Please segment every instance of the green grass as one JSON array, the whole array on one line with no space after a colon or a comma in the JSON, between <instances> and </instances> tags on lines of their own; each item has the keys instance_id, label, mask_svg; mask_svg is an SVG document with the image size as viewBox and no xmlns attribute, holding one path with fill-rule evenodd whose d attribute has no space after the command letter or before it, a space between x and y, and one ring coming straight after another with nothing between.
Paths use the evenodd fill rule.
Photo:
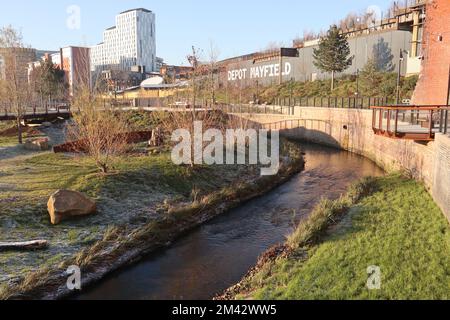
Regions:
<instances>
[{"instance_id":1,"label":"green grass","mask_svg":"<svg viewBox=\"0 0 450 320\"><path fill-rule=\"evenodd\" d=\"M59 263L101 239L108 227L120 226L123 231L136 228L155 220L164 219L166 212L157 210L159 205L166 202L170 205L178 201L190 203L192 189L198 189L200 196L215 191L238 179L255 176L260 172L244 166L200 166L195 169L174 165L167 153L150 156L126 156L115 160L113 170L107 175L100 174L92 159L82 156L74 157L61 154L45 153L4 165L0 167L0 241L22 241L36 239L47 239L52 245L45 251L22 252L12 255L0 254L0 285L3 277L23 276L30 270L36 270L49 262ZM65 189L79 191L93 198L97 203L98 213L88 217L63 222L55 227L50 224L47 206L48 197L58 189Z\"/></svg>"},{"instance_id":2,"label":"green grass","mask_svg":"<svg viewBox=\"0 0 450 320\"><path fill-rule=\"evenodd\" d=\"M0 121L0 147L9 147L18 145L18 138L17 134L10 134L6 135L2 134L1 133L9 129L16 128L16 126L15 122L11 121ZM29 135L26 131L28 130L24 129L23 136L23 141L24 141L28 138L36 136L34 135Z\"/></svg>"},{"instance_id":3,"label":"green grass","mask_svg":"<svg viewBox=\"0 0 450 320\"><path fill-rule=\"evenodd\" d=\"M370 81L365 81L361 75L358 86L355 76L343 76L337 79L335 83L335 89L331 92L331 80L321 80L302 82L286 82L280 85L274 85L256 88L257 87L250 88L239 93L228 92L224 89L218 90L216 94L218 101L223 102L230 101L234 103L241 101L247 103L254 100L254 95L258 95L261 102L270 104L275 102L275 98L286 97L348 97L354 97L358 87L360 96L365 97L388 97L390 103L394 103L397 89L397 78L396 73L388 73L378 72L372 77ZM408 78L401 78L401 91L400 93L402 98L411 98L415 88L418 78L416 75Z\"/></svg>"},{"instance_id":4,"label":"green grass","mask_svg":"<svg viewBox=\"0 0 450 320\"><path fill-rule=\"evenodd\" d=\"M15 122L13 121L0 121L0 132L4 131L5 130L9 129L15 126Z\"/></svg>"},{"instance_id":5,"label":"green grass","mask_svg":"<svg viewBox=\"0 0 450 320\"><path fill-rule=\"evenodd\" d=\"M200 167L193 169L174 165L168 154L138 157L133 156L120 158L115 163L113 172L107 175L99 174L98 169L89 157L71 157L59 154L46 153L26 160L21 164L7 168L2 168L0 172L0 186L3 190L0 194L0 224L15 225L14 231L21 230L30 234L35 228L46 230L48 226L48 215L46 211L46 204L49 196L58 189L68 189L82 192L96 200L99 205L101 215L96 217L95 222L104 225L124 223L132 217L132 212L143 210L167 199L175 197L189 201L192 189L197 188L202 194L219 189L239 177L251 174L249 170L242 166L230 168L225 166L215 167ZM0 239L11 238L11 231L0 234ZM85 225L81 222L74 224L79 227ZM87 219L86 224L94 222Z\"/></svg>"},{"instance_id":6,"label":"green grass","mask_svg":"<svg viewBox=\"0 0 450 320\"><path fill-rule=\"evenodd\" d=\"M0 146L5 147L13 146L19 143L17 137L8 137L0 136Z\"/></svg>"},{"instance_id":7,"label":"green grass","mask_svg":"<svg viewBox=\"0 0 450 320\"><path fill-rule=\"evenodd\" d=\"M50 273L57 273L73 263L87 269L105 261L105 254L111 263L121 254L133 248L153 247L158 248L171 241L184 228L198 224L208 215L218 215L217 209L225 210L238 204L241 200L265 192L278 181L285 179L302 168L303 164L299 148L294 144L285 141L282 150L284 155L290 155L293 161L288 165L282 167L278 176L260 178L260 172L256 166L200 166L191 168L174 165L167 153L156 156L132 156L118 159L115 164L116 172L106 175L100 175L92 160L86 157L74 158L62 155L44 154L27 160L20 166L10 168L5 175L0 173L0 185L6 182L23 188L19 198L18 189L10 188L15 201L8 204L5 194L0 194L0 238L13 239L44 238L50 241L49 250L0 255L0 300L22 292L32 290L51 281ZM81 191L97 199L99 213L79 220L64 221L61 225L51 226L46 211L47 192L60 187ZM4 286L1 276L8 278L19 276L18 286ZM31 197L39 202L32 204ZM162 211L156 210L160 206L164 207ZM192 189L198 190L193 194Z\"/></svg>"},{"instance_id":8,"label":"green grass","mask_svg":"<svg viewBox=\"0 0 450 320\"><path fill-rule=\"evenodd\" d=\"M266 266L251 281L252 297L258 299L292 299L296 300L311 299L450 299L450 229L446 219L422 185L414 181L405 179L397 175L376 179L377 191L354 204L344 218L324 235L318 223L314 228L306 229L291 237L289 243L295 247L295 252L292 256L278 260L275 264ZM381 268L382 281L380 290L369 290L366 286L368 278L367 270L368 266L377 266ZM308 241L311 237L302 236L306 230L310 233L323 235L316 241ZM329 212L330 206L326 206L325 212ZM321 221L326 224L331 220Z\"/></svg>"}]
</instances>

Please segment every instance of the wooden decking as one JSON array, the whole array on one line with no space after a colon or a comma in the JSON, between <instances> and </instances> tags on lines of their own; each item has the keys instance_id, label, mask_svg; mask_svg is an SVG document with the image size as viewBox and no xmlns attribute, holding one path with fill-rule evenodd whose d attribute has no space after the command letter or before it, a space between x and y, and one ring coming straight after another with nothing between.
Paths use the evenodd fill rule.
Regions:
<instances>
[{"instance_id":1,"label":"wooden decking","mask_svg":"<svg viewBox=\"0 0 450 320\"><path fill-rule=\"evenodd\" d=\"M419 141L431 141L435 139L436 133L447 133L448 129L448 116L449 106L396 106L382 107L376 106L371 108L373 111L373 118L372 125L374 134L394 139L399 139Z\"/></svg>"}]
</instances>

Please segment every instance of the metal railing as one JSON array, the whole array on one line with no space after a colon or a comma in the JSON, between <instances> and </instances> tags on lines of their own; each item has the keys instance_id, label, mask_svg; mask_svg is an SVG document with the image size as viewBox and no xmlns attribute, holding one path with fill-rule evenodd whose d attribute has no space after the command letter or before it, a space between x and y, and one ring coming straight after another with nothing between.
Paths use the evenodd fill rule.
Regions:
<instances>
[{"instance_id":1,"label":"metal railing","mask_svg":"<svg viewBox=\"0 0 450 320\"><path fill-rule=\"evenodd\" d=\"M310 107L333 108L368 109L373 105L377 105L381 106L388 105L389 101L388 97L333 97L281 97L275 98L274 103L275 105L284 106L295 106Z\"/></svg>"},{"instance_id":2,"label":"metal railing","mask_svg":"<svg viewBox=\"0 0 450 320\"><path fill-rule=\"evenodd\" d=\"M71 105L67 102L53 101L49 101L44 103L32 103L25 107L21 107L19 111L22 118L27 119L27 118L40 117L48 115L53 115L70 114ZM18 111L9 103L0 103L0 121L10 120L15 119L18 115Z\"/></svg>"},{"instance_id":3,"label":"metal railing","mask_svg":"<svg viewBox=\"0 0 450 320\"><path fill-rule=\"evenodd\" d=\"M298 114L298 108L307 107L327 108L344 109L370 110L371 104L368 103L374 103L378 105L383 105L388 102L387 98L361 98L361 101L357 98L335 98L331 99L325 98L299 98L294 101L286 99L276 100L274 105L237 105L229 104L218 105L218 108L228 113L271 114L288 115L292 116Z\"/></svg>"},{"instance_id":4,"label":"metal railing","mask_svg":"<svg viewBox=\"0 0 450 320\"><path fill-rule=\"evenodd\" d=\"M374 106L370 108L373 110L372 125L375 134L397 139L406 139L420 141L429 141L434 140L436 133L442 133L447 134L449 126L449 115L450 106L440 106L434 105L432 106Z\"/></svg>"},{"instance_id":5,"label":"metal railing","mask_svg":"<svg viewBox=\"0 0 450 320\"><path fill-rule=\"evenodd\" d=\"M224 112L228 113L243 114L272 114L281 115L290 114L294 114L294 107L280 106L270 105L219 105L218 108Z\"/></svg>"},{"instance_id":6,"label":"metal railing","mask_svg":"<svg viewBox=\"0 0 450 320\"><path fill-rule=\"evenodd\" d=\"M308 128L307 124L310 123L321 123L327 126L331 126L331 122L326 120L318 119L285 119L287 120L283 120L269 123L261 123L260 127L267 130L288 130L302 128ZM313 127L315 126L310 126Z\"/></svg>"}]
</instances>

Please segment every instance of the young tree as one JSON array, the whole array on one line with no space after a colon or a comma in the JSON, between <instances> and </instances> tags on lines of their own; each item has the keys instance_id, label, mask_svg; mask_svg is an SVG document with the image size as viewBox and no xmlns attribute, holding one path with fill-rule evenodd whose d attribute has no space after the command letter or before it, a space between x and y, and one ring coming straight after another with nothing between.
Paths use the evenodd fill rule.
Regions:
<instances>
[{"instance_id":1,"label":"young tree","mask_svg":"<svg viewBox=\"0 0 450 320\"><path fill-rule=\"evenodd\" d=\"M6 27L0 28L0 54L2 57L3 63L3 70L0 70L2 74L0 78L0 85L2 88L2 98L11 106L11 111L15 114L18 133L18 140L19 144L23 144L22 129L22 125L21 123L26 111L27 104L31 99L31 92L26 75L26 65L21 65L20 56L26 49L23 43L22 34L11 26Z\"/></svg>"},{"instance_id":2,"label":"young tree","mask_svg":"<svg viewBox=\"0 0 450 320\"><path fill-rule=\"evenodd\" d=\"M210 45L209 51L208 72L208 89L211 101L211 105L215 105L216 103L216 83L215 78L219 71L218 69L219 67L217 62L218 60L219 54L219 50L211 40Z\"/></svg>"},{"instance_id":3,"label":"young tree","mask_svg":"<svg viewBox=\"0 0 450 320\"><path fill-rule=\"evenodd\" d=\"M190 149L188 153L183 152L182 157L189 160L191 169L202 164L201 157L202 153L199 154L195 152L197 142L195 139L195 134L196 130L195 125L197 121L200 121L202 126L203 132L205 132L210 129L218 130L223 133L225 129L226 122L225 121L226 116L222 112L215 110L199 110L195 112L195 117L192 116L192 113L180 111L168 112L163 110L156 112L152 112L153 122L158 123L164 135L169 137L173 135L177 130L182 129L189 132L189 139L184 142L189 143ZM203 141L201 141L202 148L208 144ZM177 141L174 145L178 143Z\"/></svg>"},{"instance_id":4,"label":"young tree","mask_svg":"<svg viewBox=\"0 0 450 320\"><path fill-rule=\"evenodd\" d=\"M379 88L381 78L377 66L375 59L370 59L365 66L361 72L360 76L361 80L361 86L362 90L370 96L376 95L377 91Z\"/></svg>"},{"instance_id":5,"label":"young tree","mask_svg":"<svg viewBox=\"0 0 450 320\"><path fill-rule=\"evenodd\" d=\"M192 48L192 54L188 55L187 59L189 63L192 67L193 71L191 75L191 81L192 101L192 105L193 111L195 114L196 104L196 99L197 97L200 78L200 67L199 69L200 62L200 58L198 50L193 45Z\"/></svg>"},{"instance_id":6,"label":"young tree","mask_svg":"<svg viewBox=\"0 0 450 320\"><path fill-rule=\"evenodd\" d=\"M68 135L72 139L77 142L76 147L78 151L83 152L92 157L100 170L104 173L108 173L115 158L125 153L128 147L126 134L128 131L128 125L123 113L115 113L112 107L108 107L103 104L100 96L92 93L87 86L85 89L79 89L73 99L73 104L75 112L73 114L73 126L69 127Z\"/></svg>"},{"instance_id":7,"label":"young tree","mask_svg":"<svg viewBox=\"0 0 450 320\"><path fill-rule=\"evenodd\" d=\"M316 67L325 72L331 72L331 90L334 90L334 86L335 74L338 72L342 72L352 65L354 56L350 57L350 48L346 37L342 34L340 29L334 24L327 33L327 35L320 40L319 47L313 51L314 62L313 62Z\"/></svg>"}]
</instances>

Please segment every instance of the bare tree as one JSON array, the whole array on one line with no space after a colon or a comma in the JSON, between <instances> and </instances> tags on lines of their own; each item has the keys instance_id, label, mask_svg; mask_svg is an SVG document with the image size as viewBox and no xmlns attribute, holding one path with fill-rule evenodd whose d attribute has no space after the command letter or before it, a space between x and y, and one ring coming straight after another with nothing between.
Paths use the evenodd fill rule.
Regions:
<instances>
[{"instance_id":1,"label":"bare tree","mask_svg":"<svg viewBox=\"0 0 450 320\"><path fill-rule=\"evenodd\" d=\"M0 28L0 56L2 56L3 64L3 70L0 70L2 74L0 78L0 87L2 87L2 97L11 108L16 117L16 121L18 133L18 139L19 145L23 143L22 127L21 123L26 112L27 106L31 99L31 92L27 77L27 66L20 57L25 54L27 49L23 43L23 38L21 32L15 29L11 26Z\"/></svg>"},{"instance_id":2,"label":"bare tree","mask_svg":"<svg viewBox=\"0 0 450 320\"><path fill-rule=\"evenodd\" d=\"M196 100L198 92L200 72L200 59L199 50L192 46L192 54L188 55L187 59L190 65L192 66L193 70L190 81L191 82L192 100L192 104L193 112L195 113L196 104Z\"/></svg>"},{"instance_id":3,"label":"bare tree","mask_svg":"<svg viewBox=\"0 0 450 320\"><path fill-rule=\"evenodd\" d=\"M195 157L204 154L201 152L200 154L196 153L196 146L199 142L194 139L196 134L196 123L201 122L203 132L206 132L211 129L219 131L224 135L228 129L240 129L245 131L250 128L258 128L258 126L247 119L233 115L228 115L217 109L207 110L197 111L195 119L192 118L189 112L179 111L167 112L162 110L158 112L153 112L154 122L158 123L164 136L170 136L179 129L186 130L191 138L190 143L190 147L191 151L189 156L191 169L198 165L203 164L202 160ZM203 140L201 142L202 150L211 143ZM175 144L179 142L172 142Z\"/></svg>"},{"instance_id":4,"label":"bare tree","mask_svg":"<svg viewBox=\"0 0 450 320\"><path fill-rule=\"evenodd\" d=\"M212 40L211 42L210 40L209 56L208 67L208 84L211 102L211 106L216 104L216 83L215 78L218 73L219 75L219 71L218 58L220 54L219 50Z\"/></svg>"},{"instance_id":5,"label":"bare tree","mask_svg":"<svg viewBox=\"0 0 450 320\"><path fill-rule=\"evenodd\" d=\"M293 41L294 47L299 47L303 45L305 43L303 42L319 39L320 35L311 30L305 29L302 36L297 36Z\"/></svg>"},{"instance_id":6,"label":"bare tree","mask_svg":"<svg viewBox=\"0 0 450 320\"><path fill-rule=\"evenodd\" d=\"M278 43L274 41L270 42L269 42L264 49L263 49L259 52L264 54L269 53L275 53L279 52L280 48L284 46L283 45L282 43Z\"/></svg>"},{"instance_id":7,"label":"bare tree","mask_svg":"<svg viewBox=\"0 0 450 320\"><path fill-rule=\"evenodd\" d=\"M340 21L339 25L342 30L344 30L348 31L352 29L356 28L361 20L359 15L353 12L351 13L349 13L345 18Z\"/></svg>"},{"instance_id":8,"label":"bare tree","mask_svg":"<svg viewBox=\"0 0 450 320\"><path fill-rule=\"evenodd\" d=\"M196 159L195 148L196 142L194 138L195 136L195 125L198 120L202 123L202 128L204 132L210 129L215 129L225 133L225 127L226 121L223 120L227 117L220 110L208 110L196 111L195 117L192 117L191 113L179 110L172 112L161 111L152 113L152 117L154 117L154 122L159 123L164 135L170 137L176 130L181 129L186 130L190 135L191 139L190 143L191 147L190 160L190 165L192 168L199 164L199 159ZM202 147L207 146L204 141Z\"/></svg>"},{"instance_id":9,"label":"bare tree","mask_svg":"<svg viewBox=\"0 0 450 320\"><path fill-rule=\"evenodd\" d=\"M88 87L83 90L79 89L76 95L73 99L73 105L75 109L73 113L73 124L68 131L68 136L75 141L74 146L81 152L83 152L92 157L100 170L104 173L108 173L115 158L123 154L127 151L127 139L128 125L123 113L116 112L110 107L103 104L100 96L90 91Z\"/></svg>"}]
</instances>

